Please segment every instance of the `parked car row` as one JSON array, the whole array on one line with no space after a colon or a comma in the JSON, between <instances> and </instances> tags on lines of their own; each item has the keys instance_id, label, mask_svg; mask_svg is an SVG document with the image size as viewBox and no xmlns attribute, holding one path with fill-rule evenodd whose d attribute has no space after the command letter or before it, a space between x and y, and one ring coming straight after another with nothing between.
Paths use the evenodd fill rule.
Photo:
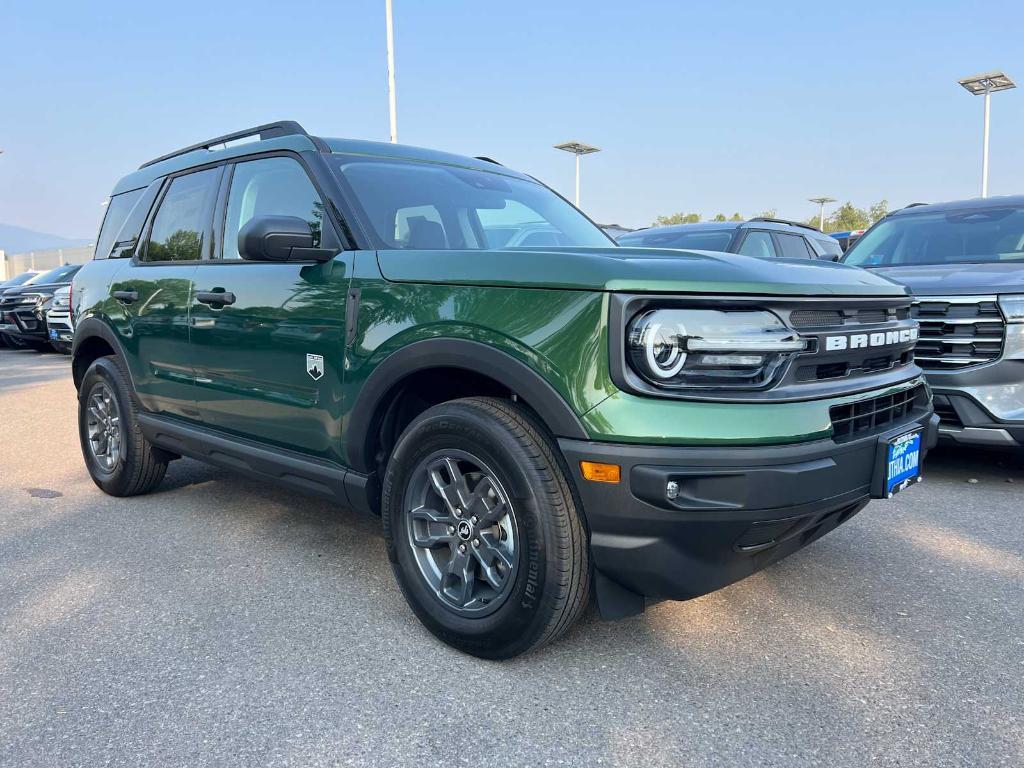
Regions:
<instances>
[{"instance_id":1,"label":"parked car row","mask_svg":"<svg viewBox=\"0 0 1024 768\"><path fill-rule=\"evenodd\" d=\"M1024 446L1024 195L931 204L915 204L889 214L870 228L826 236L808 225L769 219L656 227L618 236L620 245L711 250L765 257L824 258L867 269L908 287L914 295L913 317L921 324L915 351L915 361L925 372L935 394L935 408L940 417L940 440L963 444L1019 448Z\"/></svg>"},{"instance_id":2,"label":"parked car row","mask_svg":"<svg viewBox=\"0 0 1024 768\"><path fill-rule=\"evenodd\" d=\"M38 351L57 351L69 355L74 331L70 306L71 282L81 265L64 265L45 272L27 272L0 284L0 345L18 349L29 348Z\"/></svg>"}]
</instances>

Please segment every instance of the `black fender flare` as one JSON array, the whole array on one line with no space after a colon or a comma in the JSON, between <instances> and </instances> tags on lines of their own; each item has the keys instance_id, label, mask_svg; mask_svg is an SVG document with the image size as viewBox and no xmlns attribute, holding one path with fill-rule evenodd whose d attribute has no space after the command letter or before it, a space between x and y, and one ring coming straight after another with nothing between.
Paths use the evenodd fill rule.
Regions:
<instances>
[{"instance_id":1,"label":"black fender flare","mask_svg":"<svg viewBox=\"0 0 1024 768\"><path fill-rule=\"evenodd\" d=\"M416 372L434 368L454 368L478 372L483 368L489 376L520 397L533 409L555 436L584 440L590 439L578 416L557 390L534 369L503 351L483 343L464 339L427 339L412 343L388 355L372 372L362 386L352 408L344 439L350 466L357 471L368 474L374 470L373 458L369 453L372 437L379 425L379 408L403 379Z\"/></svg>"},{"instance_id":2,"label":"black fender flare","mask_svg":"<svg viewBox=\"0 0 1024 768\"><path fill-rule=\"evenodd\" d=\"M78 371L75 361L82 345L91 338L100 338L108 344L120 358L125 359L123 347L113 330L105 323L96 317L90 317L82 320L76 324L71 353L74 382L77 389L84 371Z\"/></svg>"}]
</instances>

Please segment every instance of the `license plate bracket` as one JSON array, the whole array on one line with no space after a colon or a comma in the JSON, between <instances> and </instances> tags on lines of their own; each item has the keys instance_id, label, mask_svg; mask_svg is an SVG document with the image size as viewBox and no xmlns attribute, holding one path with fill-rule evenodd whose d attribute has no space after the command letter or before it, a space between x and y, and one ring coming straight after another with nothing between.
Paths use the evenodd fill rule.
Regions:
<instances>
[{"instance_id":1,"label":"license plate bracket","mask_svg":"<svg viewBox=\"0 0 1024 768\"><path fill-rule=\"evenodd\" d=\"M872 490L872 495L876 498L890 498L901 491L921 481L921 456L923 445L923 429L918 428L900 434L894 437L880 439L876 453L876 467Z\"/></svg>"}]
</instances>

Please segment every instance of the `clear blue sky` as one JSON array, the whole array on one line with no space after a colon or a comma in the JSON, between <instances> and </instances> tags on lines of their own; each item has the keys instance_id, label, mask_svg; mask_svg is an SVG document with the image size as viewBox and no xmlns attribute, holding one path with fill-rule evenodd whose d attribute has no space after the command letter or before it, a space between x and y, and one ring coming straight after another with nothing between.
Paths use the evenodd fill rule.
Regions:
<instances>
[{"instance_id":1,"label":"clear blue sky","mask_svg":"<svg viewBox=\"0 0 1024 768\"><path fill-rule=\"evenodd\" d=\"M584 161L583 208L599 221L639 226L674 210L755 214L769 207L788 217L807 217L815 208L804 199L823 193L864 206L885 197L893 204L974 196L978 193L982 104L955 84L964 75L1001 67L1024 85L1024 3L1016 2L707 3L594 0L491 2L484 0L395 0L400 141L495 159L541 178L571 198L573 159L550 145L575 138L605 149ZM316 134L387 140L384 0L316 2L31 2L8 0L0 62L0 221L73 237L94 237L104 200L117 178L151 157L204 138L273 119L295 118ZM1024 87L993 97L991 194L1024 193Z\"/></svg>"}]
</instances>

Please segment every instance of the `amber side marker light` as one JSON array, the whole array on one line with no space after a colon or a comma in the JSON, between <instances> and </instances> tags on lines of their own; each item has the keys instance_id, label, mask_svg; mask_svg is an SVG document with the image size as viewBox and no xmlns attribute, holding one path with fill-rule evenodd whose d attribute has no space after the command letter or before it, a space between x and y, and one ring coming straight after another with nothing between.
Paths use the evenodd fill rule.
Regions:
<instances>
[{"instance_id":1,"label":"amber side marker light","mask_svg":"<svg viewBox=\"0 0 1024 768\"><path fill-rule=\"evenodd\" d=\"M580 464L582 474L585 479L594 482L615 483L619 483L621 479L621 469L619 465L601 463L586 461L581 461Z\"/></svg>"}]
</instances>

